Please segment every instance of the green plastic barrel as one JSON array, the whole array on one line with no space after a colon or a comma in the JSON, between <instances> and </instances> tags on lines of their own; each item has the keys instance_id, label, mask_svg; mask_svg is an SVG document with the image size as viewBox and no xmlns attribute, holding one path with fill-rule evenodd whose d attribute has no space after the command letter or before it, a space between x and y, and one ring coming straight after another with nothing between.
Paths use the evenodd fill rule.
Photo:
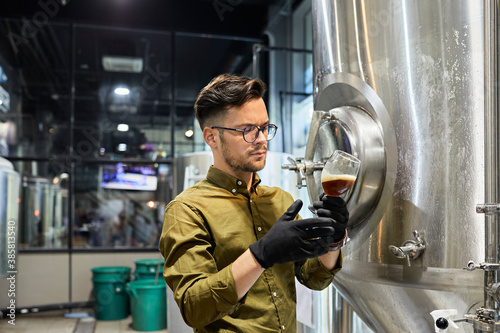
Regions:
<instances>
[{"instance_id":1,"label":"green plastic barrel","mask_svg":"<svg viewBox=\"0 0 500 333\"><path fill-rule=\"evenodd\" d=\"M164 262L163 258L159 259L141 259L135 261L136 269L134 273L135 280L152 279L156 279L156 273L158 269L160 270L159 275L159 279L163 279L162 275L162 271Z\"/></svg>"},{"instance_id":2,"label":"green plastic barrel","mask_svg":"<svg viewBox=\"0 0 500 333\"><path fill-rule=\"evenodd\" d=\"M144 280L138 280L127 283L126 288L130 298L130 306L132 317L132 326L135 331L155 331L165 329L167 325L166 312L166 285L164 279L158 279L157 284L155 284L155 280L148 279Z\"/></svg>"},{"instance_id":3,"label":"green plastic barrel","mask_svg":"<svg viewBox=\"0 0 500 333\"><path fill-rule=\"evenodd\" d=\"M92 268L93 278L92 278L94 289L93 293L95 302L94 306L96 319L106 321L126 319L129 313L129 298L126 290L126 284L130 279L130 274L131 268L122 266L110 266L106 267L98 267Z\"/></svg>"}]
</instances>

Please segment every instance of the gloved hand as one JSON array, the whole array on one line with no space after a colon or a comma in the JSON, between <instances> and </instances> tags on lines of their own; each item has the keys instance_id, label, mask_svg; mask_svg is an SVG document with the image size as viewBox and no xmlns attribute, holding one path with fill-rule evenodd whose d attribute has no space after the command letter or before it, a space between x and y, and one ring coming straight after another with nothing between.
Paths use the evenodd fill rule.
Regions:
<instances>
[{"instance_id":1,"label":"gloved hand","mask_svg":"<svg viewBox=\"0 0 500 333\"><path fill-rule=\"evenodd\" d=\"M323 217L295 220L294 219L302 207L302 200L296 200L263 237L249 247L256 259L263 268L268 268L277 263L284 263L302 260L317 257L326 253L329 251L328 245L332 243L335 230L332 226L333 222L331 218L325 218Z\"/></svg>"},{"instance_id":2,"label":"gloved hand","mask_svg":"<svg viewBox=\"0 0 500 333\"><path fill-rule=\"evenodd\" d=\"M333 197L327 196L323 193L319 196L319 201L313 202L313 206L316 211L317 217L325 217L330 218L334 220L332 226L335 230L333 237L333 243L336 243L340 241L345 237L346 233L346 228L349 218L349 213L346 207L346 202L340 197Z\"/></svg>"}]
</instances>

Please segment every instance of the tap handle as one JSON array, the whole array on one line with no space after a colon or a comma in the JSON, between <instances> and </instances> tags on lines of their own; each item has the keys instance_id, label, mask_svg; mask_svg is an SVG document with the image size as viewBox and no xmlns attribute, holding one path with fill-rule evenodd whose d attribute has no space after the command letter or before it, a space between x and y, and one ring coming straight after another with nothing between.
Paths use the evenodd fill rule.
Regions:
<instances>
[{"instance_id":1,"label":"tap handle","mask_svg":"<svg viewBox=\"0 0 500 333\"><path fill-rule=\"evenodd\" d=\"M305 166L302 162L302 158L297 158L296 160L289 156L287 159L291 164L284 164L282 165L282 169L286 169L297 172L297 188L301 188L306 185L303 185L303 180L307 179L306 178L304 172Z\"/></svg>"},{"instance_id":2,"label":"tap handle","mask_svg":"<svg viewBox=\"0 0 500 333\"><path fill-rule=\"evenodd\" d=\"M438 333L443 330L445 330L450 326L457 329L459 328L451 318L457 314L457 310L455 309L441 309L439 310L435 310L430 313L434 320L435 332Z\"/></svg>"},{"instance_id":3,"label":"tap handle","mask_svg":"<svg viewBox=\"0 0 500 333\"><path fill-rule=\"evenodd\" d=\"M423 238L419 234L417 231L414 231L413 234L416 240L409 240L405 241L402 245L398 247L390 244L389 249L392 254L398 258L402 259L406 258L407 260L408 266L411 266L411 261L419 257L425 249L425 242Z\"/></svg>"},{"instance_id":4,"label":"tap handle","mask_svg":"<svg viewBox=\"0 0 500 333\"><path fill-rule=\"evenodd\" d=\"M440 329L441 330L447 329L449 325L448 321L447 319L443 317L439 317L435 322L436 327Z\"/></svg>"}]
</instances>

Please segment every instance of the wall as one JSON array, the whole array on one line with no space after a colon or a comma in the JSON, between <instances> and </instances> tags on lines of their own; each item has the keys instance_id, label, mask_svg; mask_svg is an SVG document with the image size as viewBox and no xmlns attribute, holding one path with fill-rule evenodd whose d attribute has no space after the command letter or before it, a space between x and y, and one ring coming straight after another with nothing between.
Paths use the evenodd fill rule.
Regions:
<instances>
[{"instance_id":1,"label":"wall","mask_svg":"<svg viewBox=\"0 0 500 333\"><path fill-rule=\"evenodd\" d=\"M16 308L28 307L73 302L86 302L90 300L93 286L91 268L105 266L130 266L132 273L135 269L135 261L140 259L161 258L159 252L121 252L99 253L90 252L84 253L48 253L20 253L17 257L18 266L15 285L15 296ZM0 309L6 308L11 298L7 296L9 288L9 281L4 277L0 282Z\"/></svg>"}]
</instances>

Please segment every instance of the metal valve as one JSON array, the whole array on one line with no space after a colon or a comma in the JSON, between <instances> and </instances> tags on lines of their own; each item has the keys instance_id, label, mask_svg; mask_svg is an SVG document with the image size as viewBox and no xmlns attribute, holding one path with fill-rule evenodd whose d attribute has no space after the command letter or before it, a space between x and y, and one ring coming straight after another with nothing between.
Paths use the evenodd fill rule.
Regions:
<instances>
[{"instance_id":1,"label":"metal valve","mask_svg":"<svg viewBox=\"0 0 500 333\"><path fill-rule=\"evenodd\" d=\"M481 263L477 264L473 261L469 261L466 268L465 269L469 271L473 271L476 269L481 269L485 271L499 271L500 269L500 264L494 263Z\"/></svg>"},{"instance_id":2,"label":"metal valve","mask_svg":"<svg viewBox=\"0 0 500 333\"><path fill-rule=\"evenodd\" d=\"M324 162L319 162L315 163L308 161L301 157L294 159L291 156L286 159L292 164L283 164L281 169L286 169L297 172L297 186L299 189L307 185L302 183L306 180L306 175L312 174L313 172L318 170L322 170L324 166Z\"/></svg>"},{"instance_id":3,"label":"metal valve","mask_svg":"<svg viewBox=\"0 0 500 333\"><path fill-rule=\"evenodd\" d=\"M282 165L282 169L286 169L297 172L297 186L299 189L307 185L303 185L303 181L306 179L305 172L305 164L302 163L303 159L304 158L297 158L295 161L292 157L288 157L287 160L292 164L284 164Z\"/></svg>"},{"instance_id":4,"label":"metal valve","mask_svg":"<svg viewBox=\"0 0 500 333\"><path fill-rule=\"evenodd\" d=\"M483 213L487 215L500 213L500 204L479 204L477 205L476 206L476 213L480 213L479 214Z\"/></svg>"},{"instance_id":5,"label":"metal valve","mask_svg":"<svg viewBox=\"0 0 500 333\"><path fill-rule=\"evenodd\" d=\"M411 260L414 260L419 257L425 248L425 243L423 239L419 235L418 231L413 231L413 234L416 240L407 240L399 247L392 245L389 246L389 249L393 255L397 257L402 259L406 258L407 260L408 266L411 266Z\"/></svg>"}]
</instances>

